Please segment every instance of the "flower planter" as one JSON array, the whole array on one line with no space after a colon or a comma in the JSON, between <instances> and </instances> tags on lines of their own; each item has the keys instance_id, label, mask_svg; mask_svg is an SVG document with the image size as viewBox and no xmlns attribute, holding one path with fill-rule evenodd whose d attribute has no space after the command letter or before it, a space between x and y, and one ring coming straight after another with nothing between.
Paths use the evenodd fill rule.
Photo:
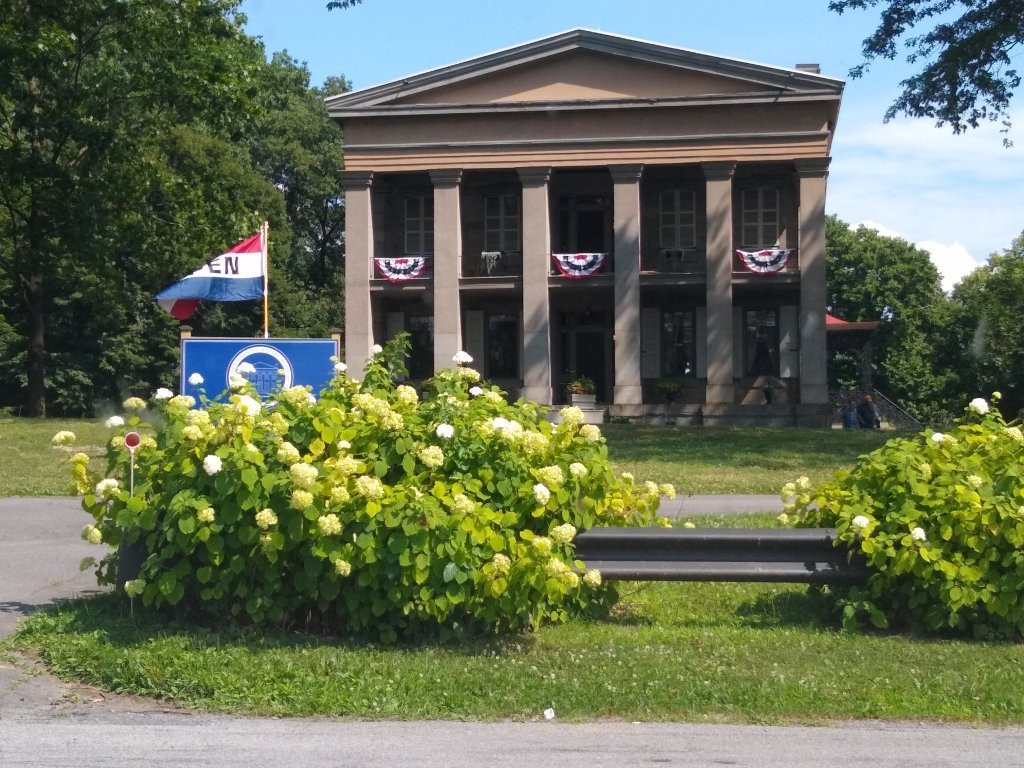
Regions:
<instances>
[{"instance_id":1,"label":"flower planter","mask_svg":"<svg viewBox=\"0 0 1024 768\"><path fill-rule=\"evenodd\" d=\"M596 402L596 394L571 394L570 396L572 405L583 406L594 406Z\"/></svg>"}]
</instances>

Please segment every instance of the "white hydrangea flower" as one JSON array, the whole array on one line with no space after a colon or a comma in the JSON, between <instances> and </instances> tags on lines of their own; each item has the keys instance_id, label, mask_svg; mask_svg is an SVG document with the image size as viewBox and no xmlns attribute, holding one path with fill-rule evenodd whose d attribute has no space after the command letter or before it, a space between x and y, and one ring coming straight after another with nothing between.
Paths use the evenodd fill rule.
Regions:
<instances>
[{"instance_id":1,"label":"white hydrangea flower","mask_svg":"<svg viewBox=\"0 0 1024 768\"><path fill-rule=\"evenodd\" d=\"M247 374L254 374L256 371L255 366L251 363L247 361L244 361L237 366L236 371L240 374L246 375Z\"/></svg>"},{"instance_id":2,"label":"white hydrangea flower","mask_svg":"<svg viewBox=\"0 0 1024 768\"><path fill-rule=\"evenodd\" d=\"M979 415L986 415L989 411L989 405L985 399L979 397L972 400L968 406L971 411Z\"/></svg>"},{"instance_id":3,"label":"white hydrangea flower","mask_svg":"<svg viewBox=\"0 0 1024 768\"><path fill-rule=\"evenodd\" d=\"M190 385L194 386L198 386L204 384L204 378L199 372L194 372L189 376L188 381Z\"/></svg>"},{"instance_id":4,"label":"white hydrangea flower","mask_svg":"<svg viewBox=\"0 0 1024 768\"><path fill-rule=\"evenodd\" d=\"M550 534L550 538L555 542L559 544L566 545L572 542L576 535L577 531L576 527L569 523L565 523L551 529Z\"/></svg>"},{"instance_id":5,"label":"white hydrangea flower","mask_svg":"<svg viewBox=\"0 0 1024 768\"><path fill-rule=\"evenodd\" d=\"M435 434L442 439L451 439L454 435L454 428L452 425L445 423L441 423L436 427Z\"/></svg>"},{"instance_id":6,"label":"white hydrangea flower","mask_svg":"<svg viewBox=\"0 0 1024 768\"><path fill-rule=\"evenodd\" d=\"M583 583L592 588L596 588L601 586L602 580L600 570L594 569L593 570L589 570L583 575Z\"/></svg>"},{"instance_id":7,"label":"white hydrangea flower","mask_svg":"<svg viewBox=\"0 0 1024 768\"><path fill-rule=\"evenodd\" d=\"M315 466L301 462L292 464L289 468L289 474L293 484L298 488L307 489L311 488L315 483L318 476L318 471Z\"/></svg>"},{"instance_id":8,"label":"white hydrangea flower","mask_svg":"<svg viewBox=\"0 0 1024 768\"><path fill-rule=\"evenodd\" d=\"M168 402L168 406L185 410L190 409L197 403L193 397L186 395L178 395L171 398Z\"/></svg>"},{"instance_id":9,"label":"white hydrangea flower","mask_svg":"<svg viewBox=\"0 0 1024 768\"><path fill-rule=\"evenodd\" d=\"M214 522L215 518L215 510L211 507L207 507L197 512L197 518L199 522L208 524Z\"/></svg>"},{"instance_id":10,"label":"white hydrangea flower","mask_svg":"<svg viewBox=\"0 0 1024 768\"><path fill-rule=\"evenodd\" d=\"M473 358L469 354L464 351L459 351L453 356L452 361L457 365L467 365L473 362Z\"/></svg>"},{"instance_id":11,"label":"white hydrangea flower","mask_svg":"<svg viewBox=\"0 0 1024 768\"><path fill-rule=\"evenodd\" d=\"M470 396L474 397L478 397L482 395L484 391L480 386L474 386L469 389Z\"/></svg>"},{"instance_id":12,"label":"white hydrangea flower","mask_svg":"<svg viewBox=\"0 0 1024 768\"><path fill-rule=\"evenodd\" d=\"M249 395L242 395L238 397L237 404L237 408L248 416L253 417L259 415L262 409L262 404Z\"/></svg>"},{"instance_id":13,"label":"white hydrangea flower","mask_svg":"<svg viewBox=\"0 0 1024 768\"><path fill-rule=\"evenodd\" d=\"M580 430L580 435L589 442L595 442L601 439L601 432L598 426L593 424L584 424Z\"/></svg>"},{"instance_id":14,"label":"white hydrangea flower","mask_svg":"<svg viewBox=\"0 0 1024 768\"><path fill-rule=\"evenodd\" d=\"M559 486L564 483L564 472L557 464L540 468L536 470L538 478L546 487Z\"/></svg>"},{"instance_id":15,"label":"white hydrangea flower","mask_svg":"<svg viewBox=\"0 0 1024 768\"><path fill-rule=\"evenodd\" d=\"M222 470L222 461L220 457L212 454L206 456L203 461L203 467L207 474L212 476Z\"/></svg>"},{"instance_id":16,"label":"white hydrangea flower","mask_svg":"<svg viewBox=\"0 0 1024 768\"><path fill-rule=\"evenodd\" d=\"M342 525L337 515L333 513L330 513L317 518L317 526L320 533L325 536L336 535L342 533Z\"/></svg>"},{"instance_id":17,"label":"white hydrangea flower","mask_svg":"<svg viewBox=\"0 0 1024 768\"><path fill-rule=\"evenodd\" d=\"M343 362L339 361L335 362L333 368L335 373L344 373L347 369L347 365Z\"/></svg>"},{"instance_id":18,"label":"white hydrangea flower","mask_svg":"<svg viewBox=\"0 0 1024 768\"><path fill-rule=\"evenodd\" d=\"M161 387L157 389L153 397L156 400L165 400L169 399L173 396L173 392L169 389Z\"/></svg>"},{"instance_id":19,"label":"white hydrangea flower","mask_svg":"<svg viewBox=\"0 0 1024 768\"><path fill-rule=\"evenodd\" d=\"M588 473L588 468L583 464L579 462L573 462L569 467L570 474L574 477L585 477Z\"/></svg>"},{"instance_id":20,"label":"white hydrangea flower","mask_svg":"<svg viewBox=\"0 0 1024 768\"><path fill-rule=\"evenodd\" d=\"M380 354L383 350L382 346L378 344L374 344L371 348L371 353L374 355Z\"/></svg>"},{"instance_id":21,"label":"white hydrangea flower","mask_svg":"<svg viewBox=\"0 0 1024 768\"><path fill-rule=\"evenodd\" d=\"M85 525L82 531L82 538L89 543L95 545L102 543L102 532L95 525Z\"/></svg>"},{"instance_id":22,"label":"white hydrangea flower","mask_svg":"<svg viewBox=\"0 0 1024 768\"><path fill-rule=\"evenodd\" d=\"M129 580L125 582L124 587L125 593L132 598L136 597L142 594L146 586L146 581L142 579L135 579L133 580Z\"/></svg>"},{"instance_id":23,"label":"white hydrangea flower","mask_svg":"<svg viewBox=\"0 0 1024 768\"><path fill-rule=\"evenodd\" d=\"M851 523L855 528L862 529L866 528L870 524L869 518L864 515L856 515L851 522Z\"/></svg>"},{"instance_id":24,"label":"white hydrangea flower","mask_svg":"<svg viewBox=\"0 0 1024 768\"><path fill-rule=\"evenodd\" d=\"M145 401L138 397L132 396L123 401L122 408L126 411L141 411L145 409L146 405Z\"/></svg>"},{"instance_id":25,"label":"white hydrangea flower","mask_svg":"<svg viewBox=\"0 0 1024 768\"><path fill-rule=\"evenodd\" d=\"M508 573L511 567L511 560L505 555L501 553L496 553L492 558L491 562L496 572L503 574Z\"/></svg>"},{"instance_id":26,"label":"white hydrangea flower","mask_svg":"<svg viewBox=\"0 0 1024 768\"><path fill-rule=\"evenodd\" d=\"M121 416L117 415L113 415L106 419L104 423L107 428L115 428L120 427L124 425L124 420Z\"/></svg>"},{"instance_id":27,"label":"white hydrangea flower","mask_svg":"<svg viewBox=\"0 0 1024 768\"><path fill-rule=\"evenodd\" d=\"M1024 441L1024 434L1020 428L1016 426L1006 427L1006 432L1008 436L1015 440L1020 441Z\"/></svg>"},{"instance_id":28,"label":"white hydrangea flower","mask_svg":"<svg viewBox=\"0 0 1024 768\"><path fill-rule=\"evenodd\" d=\"M337 449L340 451L348 451L351 447L351 443L346 440L342 440L337 443Z\"/></svg>"},{"instance_id":29,"label":"white hydrangea flower","mask_svg":"<svg viewBox=\"0 0 1024 768\"><path fill-rule=\"evenodd\" d=\"M237 389L245 387L248 384L248 380L243 376L237 373L230 373L228 380L228 384L231 389Z\"/></svg>"},{"instance_id":30,"label":"white hydrangea flower","mask_svg":"<svg viewBox=\"0 0 1024 768\"><path fill-rule=\"evenodd\" d=\"M119 481L113 478L107 478L100 481L97 484L95 488L95 494L104 500L108 500L113 497L115 493L119 490Z\"/></svg>"},{"instance_id":31,"label":"white hydrangea flower","mask_svg":"<svg viewBox=\"0 0 1024 768\"><path fill-rule=\"evenodd\" d=\"M974 487L978 487L982 485L983 481L981 477L974 474L968 476L967 480L970 485Z\"/></svg>"},{"instance_id":32,"label":"white hydrangea flower","mask_svg":"<svg viewBox=\"0 0 1024 768\"><path fill-rule=\"evenodd\" d=\"M349 562L342 559L339 559L334 562L335 571L338 576L345 577L349 576L352 570L352 566Z\"/></svg>"},{"instance_id":33,"label":"white hydrangea flower","mask_svg":"<svg viewBox=\"0 0 1024 768\"><path fill-rule=\"evenodd\" d=\"M663 483L659 486L660 494L671 500L675 500L677 493L674 485L670 483Z\"/></svg>"},{"instance_id":34,"label":"white hydrangea flower","mask_svg":"<svg viewBox=\"0 0 1024 768\"><path fill-rule=\"evenodd\" d=\"M911 532L911 536L913 540L920 541L926 541L927 537L925 531L920 527L915 527Z\"/></svg>"},{"instance_id":35,"label":"white hydrangea flower","mask_svg":"<svg viewBox=\"0 0 1024 768\"><path fill-rule=\"evenodd\" d=\"M51 443L54 445L64 445L71 444L76 440L76 436L74 432L67 430L60 430L52 436Z\"/></svg>"},{"instance_id":36,"label":"white hydrangea flower","mask_svg":"<svg viewBox=\"0 0 1024 768\"><path fill-rule=\"evenodd\" d=\"M538 483L533 486L533 491L534 497L538 504L542 505L546 505L550 499L551 494L549 489L542 483Z\"/></svg>"},{"instance_id":37,"label":"white hydrangea flower","mask_svg":"<svg viewBox=\"0 0 1024 768\"><path fill-rule=\"evenodd\" d=\"M943 433L939 432L935 432L930 435L931 440L936 443L940 443L944 441L946 437Z\"/></svg>"},{"instance_id":38,"label":"white hydrangea flower","mask_svg":"<svg viewBox=\"0 0 1024 768\"><path fill-rule=\"evenodd\" d=\"M266 508L256 513L255 520L258 527L264 531L277 524L278 520L276 513L271 508Z\"/></svg>"}]
</instances>

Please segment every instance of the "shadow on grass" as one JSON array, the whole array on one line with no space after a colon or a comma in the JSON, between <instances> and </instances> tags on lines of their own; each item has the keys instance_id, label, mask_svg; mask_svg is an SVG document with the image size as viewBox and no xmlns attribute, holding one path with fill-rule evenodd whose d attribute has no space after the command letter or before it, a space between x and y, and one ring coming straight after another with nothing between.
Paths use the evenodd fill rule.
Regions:
<instances>
[{"instance_id":1,"label":"shadow on grass","mask_svg":"<svg viewBox=\"0 0 1024 768\"><path fill-rule=\"evenodd\" d=\"M832 618L832 608L826 597L817 589L809 588L802 591L791 590L779 593L767 593L747 601L738 606L736 613L743 626L762 629L789 628L803 628L836 629L837 625Z\"/></svg>"},{"instance_id":2,"label":"shadow on grass","mask_svg":"<svg viewBox=\"0 0 1024 768\"><path fill-rule=\"evenodd\" d=\"M44 624L58 623L60 634L97 637L112 648L134 648L159 639L178 638L193 650L217 649L229 645L252 651L264 651L270 649L304 649L335 648L340 650L423 651L434 650L470 656L500 654L507 650L521 651L534 643L533 636L525 633L488 636L464 634L441 638L436 635L404 640L389 644L371 639L239 624L226 620L222 626L212 626L209 622L185 620L168 612L144 608L137 601L133 608L122 594L106 593L95 597L64 600L40 610ZM13 638L15 644L33 645L36 625L30 621ZM53 633L52 629L40 627L39 634Z\"/></svg>"}]
</instances>

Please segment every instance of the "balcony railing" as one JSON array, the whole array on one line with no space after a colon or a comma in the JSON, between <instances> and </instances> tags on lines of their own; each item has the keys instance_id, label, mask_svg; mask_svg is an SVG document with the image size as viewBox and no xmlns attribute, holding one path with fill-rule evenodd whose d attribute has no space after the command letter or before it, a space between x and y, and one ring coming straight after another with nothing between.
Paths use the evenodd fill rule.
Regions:
<instances>
[{"instance_id":1,"label":"balcony railing","mask_svg":"<svg viewBox=\"0 0 1024 768\"><path fill-rule=\"evenodd\" d=\"M654 253L647 254L642 258L641 267L642 271L647 272L669 274L704 274L706 269L705 254L694 248L684 249L661 249Z\"/></svg>"},{"instance_id":2,"label":"balcony railing","mask_svg":"<svg viewBox=\"0 0 1024 768\"><path fill-rule=\"evenodd\" d=\"M497 251L486 251L484 252L463 254L461 264L463 277L506 277L522 275L522 256L521 252Z\"/></svg>"}]
</instances>

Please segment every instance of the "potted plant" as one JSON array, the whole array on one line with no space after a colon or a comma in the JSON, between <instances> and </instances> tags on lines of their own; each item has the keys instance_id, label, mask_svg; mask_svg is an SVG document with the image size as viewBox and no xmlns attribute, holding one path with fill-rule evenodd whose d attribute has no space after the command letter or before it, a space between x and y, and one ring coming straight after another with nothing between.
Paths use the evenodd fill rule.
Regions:
<instances>
[{"instance_id":1,"label":"potted plant","mask_svg":"<svg viewBox=\"0 0 1024 768\"><path fill-rule=\"evenodd\" d=\"M583 404L588 405L592 405L596 402L595 385L592 379L584 374L573 379L568 383L567 388L572 403L578 405Z\"/></svg>"},{"instance_id":2,"label":"potted plant","mask_svg":"<svg viewBox=\"0 0 1024 768\"><path fill-rule=\"evenodd\" d=\"M675 379L661 379L656 385L656 389L664 398L666 403L673 403L682 387L679 381Z\"/></svg>"}]
</instances>

